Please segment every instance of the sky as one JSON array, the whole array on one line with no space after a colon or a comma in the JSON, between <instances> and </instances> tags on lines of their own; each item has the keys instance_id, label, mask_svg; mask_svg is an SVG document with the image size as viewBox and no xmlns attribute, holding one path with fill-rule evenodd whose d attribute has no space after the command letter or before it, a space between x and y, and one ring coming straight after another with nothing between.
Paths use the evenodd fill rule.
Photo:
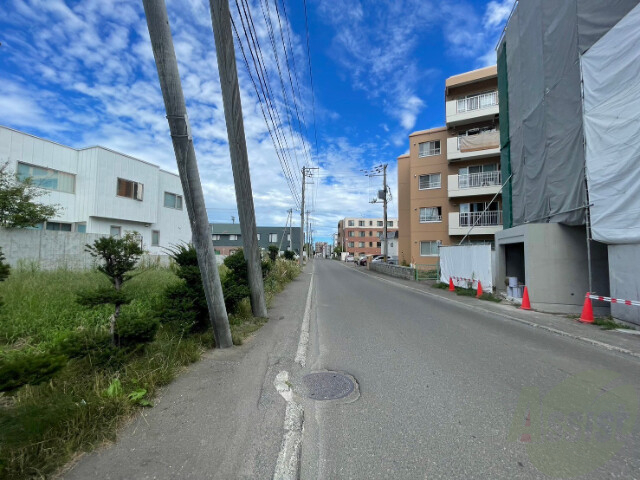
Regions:
<instances>
[{"instance_id":1,"label":"sky","mask_svg":"<svg viewBox=\"0 0 640 480\"><path fill-rule=\"evenodd\" d=\"M382 203L369 203L383 183L381 177L367 177L363 172L386 162L391 195L389 218L397 216L397 157L409 151L408 134L445 124L444 83L447 77L496 63L495 47L512 8L513 0L305 0L295 0L230 0L230 8L240 41L234 40L257 224L264 226L285 225L289 209L293 209L294 227L300 224L301 166L314 167L312 178L307 178L305 210L309 210L314 240L330 241L341 217L382 217ZM151 162L166 170L178 173L141 0L3 0L0 9L0 124L76 148L99 145ZM166 0L170 23L209 216L212 222L226 223L238 217L209 6L207 0Z\"/></svg>"}]
</instances>

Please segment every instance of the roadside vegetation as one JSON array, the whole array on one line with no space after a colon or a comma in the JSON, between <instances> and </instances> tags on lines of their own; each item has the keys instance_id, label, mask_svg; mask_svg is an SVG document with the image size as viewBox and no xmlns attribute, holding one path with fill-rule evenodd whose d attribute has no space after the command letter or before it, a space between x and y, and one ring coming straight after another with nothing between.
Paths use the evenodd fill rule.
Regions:
<instances>
[{"instance_id":1,"label":"roadside vegetation","mask_svg":"<svg viewBox=\"0 0 640 480\"><path fill-rule=\"evenodd\" d=\"M153 407L153 399L159 388L169 383L185 366L198 360L204 351L215 347L194 249L186 245L175 249L171 268L138 265L139 251L112 243L92 246L102 269L90 271L42 271L4 268L0 256L0 272L6 273L0 279L0 376L0 478L47 478L78 452L91 450L102 443L115 440L117 429L141 408ZM220 269L234 344L240 344L267 321L252 317L246 285L246 264L241 253L226 258ZM296 262L278 258L263 263L265 289L268 302L299 274ZM113 253L124 254L124 270L107 265L100 251Z\"/></svg>"},{"instance_id":2,"label":"roadside vegetation","mask_svg":"<svg viewBox=\"0 0 640 480\"><path fill-rule=\"evenodd\" d=\"M460 296L477 297L477 289L469 289L455 286L455 293ZM479 299L487 301L491 301L497 303L501 303L502 299L490 293L483 293ZM444 290L449 290L449 284L442 282L437 282L432 285L433 288Z\"/></svg>"}]
</instances>

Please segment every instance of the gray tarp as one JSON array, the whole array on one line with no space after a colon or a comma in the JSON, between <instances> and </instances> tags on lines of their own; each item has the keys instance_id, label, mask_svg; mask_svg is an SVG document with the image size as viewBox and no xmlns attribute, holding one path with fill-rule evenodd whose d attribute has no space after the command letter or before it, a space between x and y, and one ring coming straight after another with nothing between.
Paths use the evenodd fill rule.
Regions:
<instances>
[{"instance_id":1,"label":"gray tarp","mask_svg":"<svg viewBox=\"0 0 640 480\"><path fill-rule=\"evenodd\" d=\"M584 83L584 119L586 143L586 162L591 208L592 231L594 239L602 242L619 244L640 242L640 5L634 9L593 46L582 58L582 67Z\"/></svg>"},{"instance_id":2,"label":"gray tarp","mask_svg":"<svg viewBox=\"0 0 640 480\"><path fill-rule=\"evenodd\" d=\"M513 225L517 225L527 222L558 222L574 225L584 224L586 197L584 178L584 140L579 55L587 50L633 8L640 0L521 0L508 24L505 39L508 73L509 123L511 151Z\"/></svg>"}]
</instances>

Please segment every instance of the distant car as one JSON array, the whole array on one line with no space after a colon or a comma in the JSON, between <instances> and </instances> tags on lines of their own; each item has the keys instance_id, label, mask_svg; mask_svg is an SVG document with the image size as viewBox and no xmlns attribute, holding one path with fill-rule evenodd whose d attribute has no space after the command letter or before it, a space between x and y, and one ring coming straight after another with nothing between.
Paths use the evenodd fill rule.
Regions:
<instances>
[{"instance_id":1,"label":"distant car","mask_svg":"<svg viewBox=\"0 0 640 480\"><path fill-rule=\"evenodd\" d=\"M391 265L398 265L398 257L396 256L389 256L387 260L387 263Z\"/></svg>"},{"instance_id":2,"label":"distant car","mask_svg":"<svg viewBox=\"0 0 640 480\"><path fill-rule=\"evenodd\" d=\"M354 262L355 260L354 256L353 255L349 255L345 258L345 262Z\"/></svg>"},{"instance_id":3,"label":"distant car","mask_svg":"<svg viewBox=\"0 0 640 480\"><path fill-rule=\"evenodd\" d=\"M365 256L361 256L358 260L358 264L361 266L366 266L367 264L367 257Z\"/></svg>"},{"instance_id":4,"label":"distant car","mask_svg":"<svg viewBox=\"0 0 640 480\"><path fill-rule=\"evenodd\" d=\"M374 256L371 261L371 263L382 263L384 260L384 256L382 255L377 255L379 256Z\"/></svg>"}]
</instances>

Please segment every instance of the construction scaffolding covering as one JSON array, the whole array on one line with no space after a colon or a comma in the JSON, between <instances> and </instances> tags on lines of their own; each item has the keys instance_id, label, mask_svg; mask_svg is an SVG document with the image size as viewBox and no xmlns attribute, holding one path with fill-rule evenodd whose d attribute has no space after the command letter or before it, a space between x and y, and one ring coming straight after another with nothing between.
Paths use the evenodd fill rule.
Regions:
<instances>
[{"instance_id":1,"label":"construction scaffolding covering","mask_svg":"<svg viewBox=\"0 0 640 480\"><path fill-rule=\"evenodd\" d=\"M581 57L584 86L584 122L586 145L586 163L589 192L592 234L594 239L606 243L623 244L640 242L640 22L640 6L637 6Z\"/></svg>"},{"instance_id":2,"label":"construction scaffolding covering","mask_svg":"<svg viewBox=\"0 0 640 480\"><path fill-rule=\"evenodd\" d=\"M549 221L575 225L584 224L587 199L584 178L585 157L581 85L580 56L604 35L638 4L640 0L520 0L517 8L508 22L506 33L498 52L499 92L507 91L509 116L506 122L501 118L501 129L508 127L508 142L501 141L503 149L508 146L508 154L501 157L509 162L512 175L511 186L511 210L513 226L531 222Z\"/></svg>"}]
</instances>

